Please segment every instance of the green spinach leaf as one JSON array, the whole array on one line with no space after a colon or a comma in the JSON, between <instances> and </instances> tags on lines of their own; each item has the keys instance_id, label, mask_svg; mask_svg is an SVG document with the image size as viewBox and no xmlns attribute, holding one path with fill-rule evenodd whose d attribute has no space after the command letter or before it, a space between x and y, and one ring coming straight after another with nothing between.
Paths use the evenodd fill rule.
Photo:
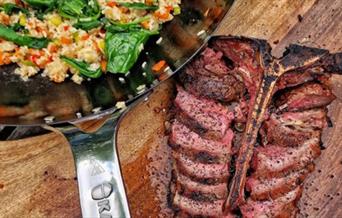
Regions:
<instances>
[{"instance_id":1,"label":"green spinach leaf","mask_svg":"<svg viewBox=\"0 0 342 218\"><path fill-rule=\"evenodd\" d=\"M101 15L101 12L100 7L97 0L63 0L59 2L58 9L59 14L63 17L71 19L75 19L78 21L74 26L74 27L79 28L86 30L86 31L97 27L101 25L101 21L98 20Z\"/></svg>"},{"instance_id":2,"label":"green spinach leaf","mask_svg":"<svg viewBox=\"0 0 342 218\"><path fill-rule=\"evenodd\" d=\"M81 22L87 22L97 20L101 15L101 9L99 4L97 0L88 0L87 3L87 7L84 8L83 12L84 16L80 17L79 20Z\"/></svg>"},{"instance_id":3,"label":"green spinach leaf","mask_svg":"<svg viewBox=\"0 0 342 218\"><path fill-rule=\"evenodd\" d=\"M102 75L102 71L100 67L96 70L92 70L90 69L90 65L84 61L80 61L75 59L64 56L61 56L61 59L69 65L79 71L81 75L92 78L98 78Z\"/></svg>"},{"instance_id":4,"label":"green spinach leaf","mask_svg":"<svg viewBox=\"0 0 342 218\"><path fill-rule=\"evenodd\" d=\"M130 30L132 29L118 29L117 27L113 27L107 29L105 40L105 54L108 62L107 65L107 71L114 73L126 73L130 70L137 60L142 50L144 45L151 35L158 33L152 32L139 28L141 29Z\"/></svg>"},{"instance_id":5,"label":"green spinach leaf","mask_svg":"<svg viewBox=\"0 0 342 218\"><path fill-rule=\"evenodd\" d=\"M40 9L53 8L55 8L57 1L58 0L22 0L32 7Z\"/></svg>"},{"instance_id":6,"label":"green spinach leaf","mask_svg":"<svg viewBox=\"0 0 342 218\"><path fill-rule=\"evenodd\" d=\"M0 38L13 42L18 45L23 46L28 46L29 48L33 48L40 49L44 48L48 46L49 40L46 38L38 38L25 35L21 35L17 33L12 29L1 24L0 25Z\"/></svg>"},{"instance_id":7,"label":"green spinach leaf","mask_svg":"<svg viewBox=\"0 0 342 218\"><path fill-rule=\"evenodd\" d=\"M30 16L30 14L28 10L24 8L18 6L18 5L10 3L5 3L3 6L3 10L6 14L10 15L14 13L22 12L24 14L28 16Z\"/></svg>"},{"instance_id":8,"label":"green spinach leaf","mask_svg":"<svg viewBox=\"0 0 342 218\"><path fill-rule=\"evenodd\" d=\"M93 20L95 21L83 22L78 22L72 26L76 27L74 28L82 29L86 31L96 28L102 25L102 22L98 20Z\"/></svg>"},{"instance_id":9,"label":"green spinach leaf","mask_svg":"<svg viewBox=\"0 0 342 218\"><path fill-rule=\"evenodd\" d=\"M87 5L86 1L82 0L61 0L59 3L58 10L59 14L63 17L71 19L76 19L82 15L83 11L83 10Z\"/></svg>"}]
</instances>

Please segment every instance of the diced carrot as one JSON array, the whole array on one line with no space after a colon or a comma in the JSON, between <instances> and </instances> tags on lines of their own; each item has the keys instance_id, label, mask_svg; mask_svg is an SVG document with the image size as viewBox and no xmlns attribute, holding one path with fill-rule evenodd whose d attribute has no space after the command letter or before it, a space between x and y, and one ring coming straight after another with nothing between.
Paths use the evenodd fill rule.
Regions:
<instances>
[{"instance_id":1,"label":"diced carrot","mask_svg":"<svg viewBox=\"0 0 342 218\"><path fill-rule=\"evenodd\" d=\"M4 55L3 61L5 65L6 63L6 65L11 63L10 56L12 56L7 53L8 54Z\"/></svg>"},{"instance_id":2,"label":"diced carrot","mask_svg":"<svg viewBox=\"0 0 342 218\"><path fill-rule=\"evenodd\" d=\"M38 26L35 28L38 33L42 32L44 30L40 27Z\"/></svg>"},{"instance_id":3,"label":"diced carrot","mask_svg":"<svg viewBox=\"0 0 342 218\"><path fill-rule=\"evenodd\" d=\"M170 14L170 12L161 13L160 11L156 11L154 14L154 16L158 18L160 20L165 20L169 18Z\"/></svg>"},{"instance_id":4,"label":"diced carrot","mask_svg":"<svg viewBox=\"0 0 342 218\"><path fill-rule=\"evenodd\" d=\"M0 50L0 65L3 65L4 64L3 59L3 54Z\"/></svg>"},{"instance_id":5,"label":"diced carrot","mask_svg":"<svg viewBox=\"0 0 342 218\"><path fill-rule=\"evenodd\" d=\"M62 44L66 44L67 45L72 44L72 42L73 42L71 38L69 38L62 36L61 38L61 42Z\"/></svg>"},{"instance_id":6,"label":"diced carrot","mask_svg":"<svg viewBox=\"0 0 342 218\"><path fill-rule=\"evenodd\" d=\"M152 70L155 72L160 72L166 65L166 61L164 60L162 60L153 65Z\"/></svg>"},{"instance_id":7,"label":"diced carrot","mask_svg":"<svg viewBox=\"0 0 342 218\"><path fill-rule=\"evenodd\" d=\"M38 59L40 58L36 55L30 55L29 57L29 61L33 62L35 65L39 65L37 63L37 59Z\"/></svg>"},{"instance_id":8,"label":"diced carrot","mask_svg":"<svg viewBox=\"0 0 342 218\"><path fill-rule=\"evenodd\" d=\"M86 34L82 35L81 39L84 40L85 40L89 39L90 35L89 34Z\"/></svg>"},{"instance_id":9,"label":"diced carrot","mask_svg":"<svg viewBox=\"0 0 342 218\"><path fill-rule=\"evenodd\" d=\"M10 23L10 19L8 15L4 15L2 18L2 20L5 25L9 25Z\"/></svg>"},{"instance_id":10,"label":"diced carrot","mask_svg":"<svg viewBox=\"0 0 342 218\"><path fill-rule=\"evenodd\" d=\"M102 72L106 72L107 65L107 61L106 60L102 60L101 63L101 68Z\"/></svg>"},{"instance_id":11,"label":"diced carrot","mask_svg":"<svg viewBox=\"0 0 342 218\"><path fill-rule=\"evenodd\" d=\"M153 5L154 1L152 0L146 0L145 3L147 5Z\"/></svg>"},{"instance_id":12,"label":"diced carrot","mask_svg":"<svg viewBox=\"0 0 342 218\"><path fill-rule=\"evenodd\" d=\"M64 31L68 31L70 27L70 26L67 25L63 27Z\"/></svg>"},{"instance_id":13,"label":"diced carrot","mask_svg":"<svg viewBox=\"0 0 342 218\"><path fill-rule=\"evenodd\" d=\"M111 7L115 7L117 5L116 2L112 1L111 2L107 2L107 6Z\"/></svg>"},{"instance_id":14,"label":"diced carrot","mask_svg":"<svg viewBox=\"0 0 342 218\"><path fill-rule=\"evenodd\" d=\"M52 53L54 53L58 51L58 47L54 44L50 44L49 48L49 52Z\"/></svg>"},{"instance_id":15,"label":"diced carrot","mask_svg":"<svg viewBox=\"0 0 342 218\"><path fill-rule=\"evenodd\" d=\"M141 26L146 29L150 29L150 23L147 19L146 21L141 22Z\"/></svg>"},{"instance_id":16,"label":"diced carrot","mask_svg":"<svg viewBox=\"0 0 342 218\"><path fill-rule=\"evenodd\" d=\"M165 7L168 12L171 12L173 10L173 6L169 6L171 5Z\"/></svg>"}]
</instances>

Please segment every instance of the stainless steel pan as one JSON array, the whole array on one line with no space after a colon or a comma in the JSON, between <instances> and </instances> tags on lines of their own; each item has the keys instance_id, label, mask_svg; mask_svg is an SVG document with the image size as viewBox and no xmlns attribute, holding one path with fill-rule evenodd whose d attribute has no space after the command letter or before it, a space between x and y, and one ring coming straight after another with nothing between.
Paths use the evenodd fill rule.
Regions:
<instances>
[{"instance_id":1,"label":"stainless steel pan","mask_svg":"<svg viewBox=\"0 0 342 218\"><path fill-rule=\"evenodd\" d=\"M142 99L162 81L170 77L198 52L218 25L232 4L234 0L182 0L182 13L171 22L165 25L160 35L150 40L138 61L128 75L119 75L107 74L101 78L84 82L81 86L69 81L62 84L55 84L40 76L35 77L26 82L22 81L18 76L13 73L15 66L0 67L0 125L13 126L49 126L62 132L70 142L76 165L81 203L83 217L130 217L129 208L126 197L125 190L120 170L119 160L116 150L116 130L121 117L137 102ZM106 120L102 127L93 133L84 133L74 126L79 126L90 120L96 120L101 119ZM153 64L160 60L166 60L169 66L161 75L154 75L150 69Z\"/></svg>"}]
</instances>

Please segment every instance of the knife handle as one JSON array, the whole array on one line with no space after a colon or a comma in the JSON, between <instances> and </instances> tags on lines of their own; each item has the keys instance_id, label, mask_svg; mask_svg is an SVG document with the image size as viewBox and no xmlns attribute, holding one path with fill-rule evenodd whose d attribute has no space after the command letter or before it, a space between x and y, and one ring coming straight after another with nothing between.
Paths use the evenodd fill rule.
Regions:
<instances>
[{"instance_id":1,"label":"knife handle","mask_svg":"<svg viewBox=\"0 0 342 218\"><path fill-rule=\"evenodd\" d=\"M124 185L119 162L116 146L116 129L120 115L120 114L109 119L96 133L89 134L78 131L69 132L69 133L64 132L64 134L70 143L74 156L77 173L78 183L83 218L129 218L130 216L129 208Z\"/></svg>"}]
</instances>

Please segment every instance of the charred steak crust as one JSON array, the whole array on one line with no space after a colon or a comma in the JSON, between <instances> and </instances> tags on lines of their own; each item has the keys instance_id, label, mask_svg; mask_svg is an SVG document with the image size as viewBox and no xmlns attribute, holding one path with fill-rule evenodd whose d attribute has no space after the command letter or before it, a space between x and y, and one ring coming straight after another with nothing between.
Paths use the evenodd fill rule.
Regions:
<instances>
[{"instance_id":1,"label":"charred steak crust","mask_svg":"<svg viewBox=\"0 0 342 218\"><path fill-rule=\"evenodd\" d=\"M342 53L331 54L326 50L294 45L290 45L280 59L272 57L270 45L264 40L243 37L223 36L212 38L202 53L188 64L180 74L174 113L169 140L173 156L173 170L169 198L170 206L174 208L178 217L235 217L236 211L241 211L242 217L295 217L298 210L296 204L302 193L302 183L314 167L314 161L320 154L321 131L327 126L327 107L335 98L329 86L329 78L332 73L342 74ZM249 193L246 200L245 192ZM256 140L260 136L261 141Z\"/></svg>"}]
</instances>

